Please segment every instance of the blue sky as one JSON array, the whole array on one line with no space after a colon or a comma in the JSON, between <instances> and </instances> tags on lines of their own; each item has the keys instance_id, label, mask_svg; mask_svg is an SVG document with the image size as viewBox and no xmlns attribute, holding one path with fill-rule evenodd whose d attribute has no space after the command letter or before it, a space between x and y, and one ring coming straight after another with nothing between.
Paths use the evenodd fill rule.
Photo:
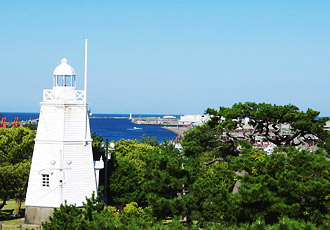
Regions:
<instances>
[{"instance_id":1,"label":"blue sky","mask_svg":"<svg viewBox=\"0 0 330 230\"><path fill-rule=\"evenodd\" d=\"M320 111L323 116L330 115L330 22L330 1L250 1L164 1L160 0L138 1L12 1L0 0L0 112L38 112L43 90L52 88L52 73L63 57L67 58L76 71L79 90L83 88L84 39L88 37L88 104L94 113L200 114L208 107L230 106L235 103L249 101L296 105L302 110L309 108Z\"/></svg>"}]
</instances>

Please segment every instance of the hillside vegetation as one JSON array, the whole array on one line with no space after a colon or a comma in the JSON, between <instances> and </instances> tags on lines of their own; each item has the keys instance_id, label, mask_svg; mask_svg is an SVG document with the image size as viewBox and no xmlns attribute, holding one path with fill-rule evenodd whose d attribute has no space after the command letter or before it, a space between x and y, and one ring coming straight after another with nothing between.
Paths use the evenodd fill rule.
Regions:
<instances>
[{"instance_id":1,"label":"hillside vegetation","mask_svg":"<svg viewBox=\"0 0 330 230\"><path fill-rule=\"evenodd\" d=\"M330 229L330 161L326 158L330 143L329 132L323 129L328 118L318 118L319 112L310 109L304 112L292 105L280 106L261 103L239 103L230 108L221 107L219 110L209 109L205 111L212 116L208 123L190 130L181 140L177 140L182 148L175 148L175 141L158 144L152 139L144 137L141 142L134 140L121 140L117 142L108 165L109 177L107 190L109 205L105 205L96 195L103 196L105 187L101 178L100 192L90 199L86 199L84 209L65 204L56 210L49 223L43 223L43 229ZM94 134L93 150L96 159L104 156L103 138ZM265 151L263 143L271 143L277 146L271 154ZM7 167L4 163L1 167Z\"/></svg>"}]
</instances>

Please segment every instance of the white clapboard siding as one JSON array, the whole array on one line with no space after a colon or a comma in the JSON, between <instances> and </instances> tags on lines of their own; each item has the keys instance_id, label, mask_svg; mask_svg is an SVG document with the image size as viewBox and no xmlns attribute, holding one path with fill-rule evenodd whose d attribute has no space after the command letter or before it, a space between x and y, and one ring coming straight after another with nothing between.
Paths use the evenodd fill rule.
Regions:
<instances>
[{"instance_id":1,"label":"white clapboard siding","mask_svg":"<svg viewBox=\"0 0 330 230\"><path fill-rule=\"evenodd\" d=\"M25 206L50 207L58 207L66 201L69 204L75 204L80 207L87 197L91 197L92 193L97 191L97 184L94 167L90 133L89 121L83 101L75 101L71 98L69 102L64 100L52 100L48 98L41 103L41 107L38 127L33 154ZM49 174L49 187L42 186L42 174ZM69 88L68 91L76 91L74 88ZM68 94L74 95L76 92L72 92Z\"/></svg>"}]
</instances>

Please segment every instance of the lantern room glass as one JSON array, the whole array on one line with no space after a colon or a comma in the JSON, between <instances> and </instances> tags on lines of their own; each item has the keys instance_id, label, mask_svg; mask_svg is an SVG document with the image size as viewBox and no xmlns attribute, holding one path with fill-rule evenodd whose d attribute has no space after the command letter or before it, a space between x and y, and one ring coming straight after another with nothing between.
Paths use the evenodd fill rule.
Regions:
<instances>
[{"instance_id":1,"label":"lantern room glass","mask_svg":"<svg viewBox=\"0 0 330 230\"><path fill-rule=\"evenodd\" d=\"M54 75L53 81L53 85L56 87L76 87L75 75Z\"/></svg>"}]
</instances>

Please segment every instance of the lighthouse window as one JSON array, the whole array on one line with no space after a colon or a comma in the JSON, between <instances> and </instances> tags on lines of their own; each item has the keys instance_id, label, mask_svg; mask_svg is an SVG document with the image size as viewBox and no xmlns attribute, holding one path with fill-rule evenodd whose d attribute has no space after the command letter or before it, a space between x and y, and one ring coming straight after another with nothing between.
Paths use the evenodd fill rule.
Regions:
<instances>
[{"instance_id":1,"label":"lighthouse window","mask_svg":"<svg viewBox=\"0 0 330 230\"><path fill-rule=\"evenodd\" d=\"M49 179L49 174L42 174L42 187L49 187L50 177Z\"/></svg>"},{"instance_id":2,"label":"lighthouse window","mask_svg":"<svg viewBox=\"0 0 330 230\"><path fill-rule=\"evenodd\" d=\"M58 76L57 77L57 86L63 86L64 76L60 75Z\"/></svg>"},{"instance_id":3,"label":"lighthouse window","mask_svg":"<svg viewBox=\"0 0 330 230\"><path fill-rule=\"evenodd\" d=\"M65 79L65 86L72 86L72 77L71 76L67 76L66 74Z\"/></svg>"}]
</instances>

